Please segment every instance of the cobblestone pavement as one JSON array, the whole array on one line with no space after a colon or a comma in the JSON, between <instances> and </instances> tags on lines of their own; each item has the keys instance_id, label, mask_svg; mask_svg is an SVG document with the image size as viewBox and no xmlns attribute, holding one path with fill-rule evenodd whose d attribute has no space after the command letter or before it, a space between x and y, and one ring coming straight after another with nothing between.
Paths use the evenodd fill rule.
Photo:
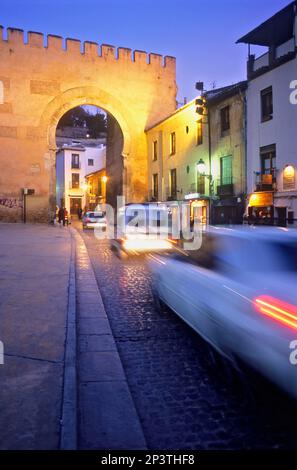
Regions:
<instances>
[{"instance_id":1,"label":"cobblestone pavement","mask_svg":"<svg viewBox=\"0 0 297 470\"><path fill-rule=\"evenodd\" d=\"M240 375L224 363L205 342L172 312L165 307L160 312L155 309L150 289L150 276L143 257L122 262L110 251L108 241L97 241L91 231L83 234L94 269L98 283L135 404L138 412L147 442L150 449L200 449L297 448L297 404L277 390L270 384L251 373Z\"/></svg>"}]
</instances>

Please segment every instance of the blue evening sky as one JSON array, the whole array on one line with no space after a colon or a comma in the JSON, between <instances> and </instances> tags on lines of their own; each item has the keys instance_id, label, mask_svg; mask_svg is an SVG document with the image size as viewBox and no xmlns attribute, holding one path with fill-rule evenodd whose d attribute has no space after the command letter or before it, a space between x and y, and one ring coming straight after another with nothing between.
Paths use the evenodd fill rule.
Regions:
<instances>
[{"instance_id":1,"label":"blue evening sky","mask_svg":"<svg viewBox=\"0 0 297 470\"><path fill-rule=\"evenodd\" d=\"M175 56L177 60L177 81L179 90L178 97L180 101L186 96L189 100L195 96L195 81L202 80L209 89L213 83L218 87L244 79L246 74L247 45L235 45L236 40L288 4L289 0L108 0L0 0L0 22L4 27L8 26L47 33L127 47Z\"/></svg>"}]
</instances>

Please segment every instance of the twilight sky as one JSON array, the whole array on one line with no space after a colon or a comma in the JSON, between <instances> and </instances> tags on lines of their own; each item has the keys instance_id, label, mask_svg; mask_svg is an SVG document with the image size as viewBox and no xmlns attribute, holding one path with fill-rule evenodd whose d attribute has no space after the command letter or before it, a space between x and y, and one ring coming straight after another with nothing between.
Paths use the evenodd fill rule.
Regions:
<instances>
[{"instance_id":1,"label":"twilight sky","mask_svg":"<svg viewBox=\"0 0 297 470\"><path fill-rule=\"evenodd\" d=\"M235 44L236 40L288 4L291 0L110 0L0 0L0 22L4 27L8 26L58 35L126 47L175 56L177 60L177 70L178 98L180 102L185 95L189 100L196 95L195 82L199 80L204 81L206 88L211 88L213 83L219 87L245 79L247 46Z\"/></svg>"}]
</instances>

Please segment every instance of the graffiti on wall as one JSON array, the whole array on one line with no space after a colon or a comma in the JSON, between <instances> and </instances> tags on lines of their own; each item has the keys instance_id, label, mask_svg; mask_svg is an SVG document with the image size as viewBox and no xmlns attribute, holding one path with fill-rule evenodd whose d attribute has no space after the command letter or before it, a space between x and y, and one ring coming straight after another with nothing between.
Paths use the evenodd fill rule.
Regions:
<instances>
[{"instance_id":1,"label":"graffiti on wall","mask_svg":"<svg viewBox=\"0 0 297 470\"><path fill-rule=\"evenodd\" d=\"M3 206L10 209L22 209L23 205L21 200L17 198L0 196L0 207Z\"/></svg>"}]
</instances>

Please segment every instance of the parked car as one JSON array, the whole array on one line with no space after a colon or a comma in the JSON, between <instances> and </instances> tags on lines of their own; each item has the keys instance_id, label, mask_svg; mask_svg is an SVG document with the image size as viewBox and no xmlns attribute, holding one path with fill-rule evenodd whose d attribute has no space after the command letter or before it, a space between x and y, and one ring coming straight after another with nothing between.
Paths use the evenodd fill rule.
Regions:
<instances>
[{"instance_id":1,"label":"parked car","mask_svg":"<svg viewBox=\"0 0 297 470\"><path fill-rule=\"evenodd\" d=\"M89 211L85 212L82 218L82 225L83 229L89 229L89 228L93 229L97 227L102 228L102 230L106 230L107 223L106 219L106 215L104 211Z\"/></svg>"},{"instance_id":2,"label":"parked car","mask_svg":"<svg viewBox=\"0 0 297 470\"><path fill-rule=\"evenodd\" d=\"M110 241L111 250L115 252L119 258L124 259L130 256L139 255L143 253L161 251L167 251L172 249L172 244L169 238L170 231L169 213L167 206L163 204L155 203L145 203L141 204L128 204L120 211L116 237Z\"/></svg>"},{"instance_id":3,"label":"parked car","mask_svg":"<svg viewBox=\"0 0 297 470\"><path fill-rule=\"evenodd\" d=\"M152 274L152 290L157 300L165 303L200 335L223 355L235 362L240 359L297 398L297 369L290 361L292 342L297 339L297 231L270 227L244 227L236 229L218 228L209 229L204 235L201 249L196 251L181 252L151 257L149 263Z\"/></svg>"}]
</instances>

